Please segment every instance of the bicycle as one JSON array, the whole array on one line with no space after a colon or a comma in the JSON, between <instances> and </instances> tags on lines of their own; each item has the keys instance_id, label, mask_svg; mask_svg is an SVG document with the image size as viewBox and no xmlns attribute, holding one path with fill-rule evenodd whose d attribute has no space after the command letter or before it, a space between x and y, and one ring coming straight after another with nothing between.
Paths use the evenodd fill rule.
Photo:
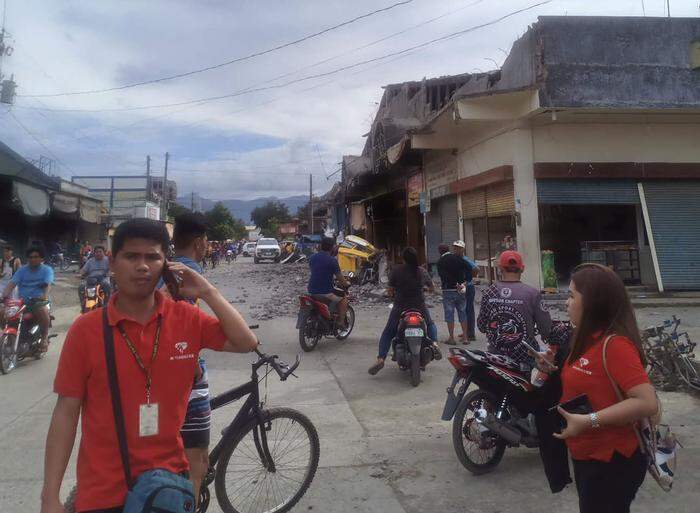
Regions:
<instances>
[{"instance_id":1,"label":"bicycle","mask_svg":"<svg viewBox=\"0 0 700 513\"><path fill-rule=\"evenodd\" d=\"M273 369L283 382L294 373L300 362L299 355L291 367L278 359L278 355L267 355L255 349L259 359L252 363L252 374L249 382L213 397L210 402L212 411L218 409L246 396L248 397L231 423L222 432L223 436L209 454L209 468L202 482L197 512L203 513L207 510L210 500L209 486L214 483L217 501L225 513L287 512L298 503L309 487L318 467L320 448L318 434L312 422L304 414L289 408L264 408L267 392L261 401L259 386L260 380L264 380L267 389L267 377ZM265 365L268 369L263 377L259 379L258 370Z\"/></svg>"},{"instance_id":2,"label":"bicycle","mask_svg":"<svg viewBox=\"0 0 700 513\"><path fill-rule=\"evenodd\" d=\"M675 390L679 385L678 378L684 384L692 389L700 391L700 376L695 365L694 349L697 344L691 341L688 332L677 333L681 320L674 315L671 320L667 320L661 325L648 328L642 331L643 346L649 363L649 375L652 382L663 390ZM672 328L670 333L666 330Z\"/></svg>"}]
</instances>

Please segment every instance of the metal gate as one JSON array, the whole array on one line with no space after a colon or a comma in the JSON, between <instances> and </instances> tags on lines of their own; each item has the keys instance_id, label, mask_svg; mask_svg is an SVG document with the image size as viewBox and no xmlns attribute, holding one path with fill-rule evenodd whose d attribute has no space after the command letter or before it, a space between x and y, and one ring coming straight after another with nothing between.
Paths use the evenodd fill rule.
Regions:
<instances>
[{"instance_id":1,"label":"metal gate","mask_svg":"<svg viewBox=\"0 0 700 513\"><path fill-rule=\"evenodd\" d=\"M442 222L441 230L442 236L442 242L449 244L457 240L461 239L459 224L458 199L456 195L445 197L439 200L440 204L440 210Z\"/></svg>"},{"instance_id":2,"label":"metal gate","mask_svg":"<svg viewBox=\"0 0 700 513\"><path fill-rule=\"evenodd\" d=\"M676 182L647 182L643 184L652 232L664 290L696 290L700 288L700 181L678 181Z\"/></svg>"},{"instance_id":3,"label":"metal gate","mask_svg":"<svg viewBox=\"0 0 700 513\"><path fill-rule=\"evenodd\" d=\"M441 241L442 233L441 227L442 221L440 211L440 201L435 201L431 206L431 210L426 215L426 233L427 253L428 263L436 263L440 256L438 249L438 245Z\"/></svg>"},{"instance_id":4,"label":"metal gate","mask_svg":"<svg viewBox=\"0 0 700 513\"><path fill-rule=\"evenodd\" d=\"M538 203L545 204L569 205L577 204L581 205L600 204L639 204L639 197L637 183L631 180L537 180L537 187Z\"/></svg>"}]
</instances>

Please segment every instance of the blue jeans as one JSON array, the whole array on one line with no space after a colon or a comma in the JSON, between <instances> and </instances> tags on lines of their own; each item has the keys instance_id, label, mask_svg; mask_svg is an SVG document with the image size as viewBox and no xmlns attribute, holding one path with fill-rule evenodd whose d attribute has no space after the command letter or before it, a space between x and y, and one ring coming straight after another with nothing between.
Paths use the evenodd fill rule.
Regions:
<instances>
[{"instance_id":1,"label":"blue jeans","mask_svg":"<svg viewBox=\"0 0 700 513\"><path fill-rule=\"evenodd\" d=\"M469 283L467 288L466 295L466 317L467 321L468 331L467 335L470 337L475 337L475 297L476 291L475 286L471 283Z\"/></svg>"},{"instance_id":2,"label":"blue jeans","mask_svg":"<svg viewBox=\"0 0 700 513\"><path fill-rule=\"evenodd\" d=\"M456 309L458 316L459 323L466 322L466 303L465 294L461 294L454 290L442 291L443 300L444 316L447 323L454 324L454 312Z\"/></svg>"},{"instance_id":3,"label":"blue jeans","mask_svg":"<svg viewBox=\"0 0 700 513\"><path fill-rule=\"evenodd\" d=\"M394 306L391 311L385 327L380 338L379 347L378 358L386 359L390 349L392 340L395 338L398 330L398 324L401 318L401 314L404 310ZM435 342L437 339L437 328L435 324L432 320L428 309L424 307L421 311L426 322L427 332L428 337Z\"/></svg>"}]
</instances>

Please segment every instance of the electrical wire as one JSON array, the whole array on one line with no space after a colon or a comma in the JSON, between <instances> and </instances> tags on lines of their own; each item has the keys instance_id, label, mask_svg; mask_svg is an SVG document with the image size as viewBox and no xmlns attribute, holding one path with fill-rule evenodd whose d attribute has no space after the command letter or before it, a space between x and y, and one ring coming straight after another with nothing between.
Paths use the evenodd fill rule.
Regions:
<instances>
[{"instance_id":1,"label":"electrical wire","mask_svg":"<svg viewBox=\"0 0 700 513\"><path fill-rule=\"evenodd\" d=\"M496 19L477 25L407 48L377 57L346 65L327 72L310 75L278 84L255 88L247 88L223 95L208 97L173 103L117 108L89 109L48 109L54 112L81 112L88 113L132 111L176 107L188 105L204 104L257 92L283 88L298 83L329 76L367 64L376 62L427 47L434 44L459 37L483 28L494 25L516 15L550 3L555 0L546 0L521 9L510 12ZM43 110L24 106L23 108L33 110Z\"/></svg>"},{"instance_id":2,"label":"electrical wire","mask_svg":"<svg viewBox=\"0 0 700 513\"><path fill-rule=\"evenodd\" d=\"M413 0L403 0L388 6L372 11L314 33L286 43L264 50L213 65L201 68L146 81L136 82L108 88L69 92L48 94L18 95L24 97L31 97L35 98L48 97L71 96L104 93L173 80L217 69L261 56L292 46L319 36L377 14L382 13L413 2Z\"/></svg>"}]
</instances>

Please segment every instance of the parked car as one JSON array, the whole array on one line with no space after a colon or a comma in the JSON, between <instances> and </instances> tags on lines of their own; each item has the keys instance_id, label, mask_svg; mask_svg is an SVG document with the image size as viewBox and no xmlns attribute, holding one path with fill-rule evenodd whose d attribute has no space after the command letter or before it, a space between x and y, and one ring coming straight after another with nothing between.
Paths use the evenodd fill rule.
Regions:
<instances>
[{"instance_id":1,"label":"parked car","mask_svg":"<svg viewBox=\"0 0 700 513\"><path fill-rule=\"evenodd\" d=\"M277 262L281 255L281 249L277 240L272 238L262 238L258 240L254 253L254 262L258 263L263 260L271 260Z\"/></svg>"},{"instance_id":2,"label":"parked car","mask_svg":"<svg viewBox=\"0 0 700 513\"><path fill-rule=\"evenodd\" d=\"M242 251L242 255L246 257L248 257L253 256L256 246L256 242L248 242L243 245Z\"/></svg>"}]
</instances>

